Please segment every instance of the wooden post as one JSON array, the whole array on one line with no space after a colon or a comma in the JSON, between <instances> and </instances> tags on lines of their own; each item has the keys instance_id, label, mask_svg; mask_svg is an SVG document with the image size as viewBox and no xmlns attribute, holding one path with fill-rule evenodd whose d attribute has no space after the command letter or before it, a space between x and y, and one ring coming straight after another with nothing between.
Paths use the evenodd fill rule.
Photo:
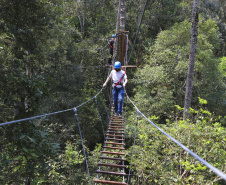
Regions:
<instances>
[{"instance_id":1,"label":"wooden post","mask_svg":"<svg viewBox=\"0 0 226 185\"><path fill-rule=\"evenodd\" d=\"M128 31L119 31L121 32L117 33L117 57L116 59L121 62L121 64L125 66L126 64L125 57L126 57L127 41L127 37Z\"/></svg>"}]
</instances>

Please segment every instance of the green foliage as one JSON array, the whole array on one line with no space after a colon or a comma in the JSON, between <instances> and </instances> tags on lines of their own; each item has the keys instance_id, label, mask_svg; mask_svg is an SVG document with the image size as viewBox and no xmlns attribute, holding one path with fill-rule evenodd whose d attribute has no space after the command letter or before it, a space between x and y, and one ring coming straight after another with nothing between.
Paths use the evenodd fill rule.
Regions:
<instances>
[{"instance_id":1,"label":"green foliage","mask_svg":"<svg viewBox=\"0 0 226 185\"><path fill-rule=\"evenodd\" d=\"M107 40L115 31L118 8L118 1L80 1L68 0L64 1L36 0L0 0L0 121L2 122L68 109L77 106L93 97L102 87L108 73L107 68L93 67L106 65L109 54ZM164 0L162 1L148 1L143 20L139 31L130 64L136 63L144 68L138 72L134 82L138 84L138 88L129 80L127 92L131 94L136 93L136 101L142 105L141 110L148 114L151 120L164 121L166 116L170 118L166 122L170 123L173 118L179 119L182 110L184 85L188 57L190 30L189 21L182 22L186 16L189 20L191 12L191 1ZM33 122L24 122L3 127L0 127L0 184L88 184L88 178L77 125L73 111L70 111ZM223 1L214 2L217 6L211 6L212 0L203 3L202 15L206 18L200 20L199 43L197 57L195 93L197 97L205 98L209 104L203 104L199 112L192 108L191 115L197 114L191 121L200 120L197 124L212 122L214 116L206 107L213 107L214 112L224 111L225 100L225 88L224 69L224 46L225 30L223 22L225 17L222 13ZM156 145L153 137L149 144L149 134L142 133L150 130L144 122L138 136L139 141L136 147L136 158L143 159L134 161L141 166L133 167L134 172L138 169L138 179L147 179L141 182L150 184L150 176L154 176L152 184L156 183L161 184L168 183L164 179L171 178L170 182L176 182L172 174L178 174L174 169L179 165L186 170L183 183L188 183L192 182L191 174L187 173L193 171L197 174L201 171L206 173L207 169L197 163L186 160L174 162L170 162L171 156L166 160L161 156L165 153L176 156L175 147L167 148L161 144L168 141L156 132L155 138L160 138ZM103 132L99 115L95 102L92 101L78 109L78 117L86 149L92 180L96 175L97 164L100 156L101 145L95 143L103 143ZM129 32L130 46L133 42L134 37L143 7L145 1L126 1L126 28ZM106 129L108 120L104 103L109 104L108 93L105 88L103 95L97 96L97 102L104 129ZM127 147L131 146L133 142L132 137L133 125L128 125ZM178 134L175 130L176 126L173 124L172 132L169 125L164 127L174 134ZM130 80L134 75L134 70L126 70ZM216 135L222 132L221 127L217 124L218 131L209 132ZM223 125L226 117L218 116L218 121ZM186 129L186 123L180 123L179 128ZM206 147L209 143L208 138L204 136ZM156 173L152 168L151 159L156 168ZM164 151L156 152L159 148L165 149ZM152 156L146 155L147 151L153 154ZM220 56L222 60L217 60L216 56ZM163 172L169 176L162 177ZM214 21L207 19L213 16ZM130 123L136 122L135 117ZM198 98L193 102L198 104ZM219 37L218 30L223 36ZM179 109L175 110L175 103ZM220 149L216 156L221 154ZM204 178L202 175L196 179ZM143 67L144 63L149 65ZM197 151L201 149L194 147ZM147 51L148 55L143 56ZM170 112L174 109L175 113ZM141 156L139 152L143 152Z\"/></svg>"},{"instance_id":2,"label":"green foliage","mask_svg":"<svg viewBox=\"0 0 226 185\"><path fill-rule=\"evenodd\" d=\"M226 75L226 57L222 57L221 60L220 64L219 65L219 69L222 74L224 77L225 79Z\"/></svg>"},{"instance_id":3,"label":"green foliage","mask_svg":"<svg viewBox=\"0 0 226 185\"><path fill-rule=\"evenodd\" d=\"M136 176L132 175L130 184L210 184L217 183L217 181L221 182L220 178L205 166L174 143L149 123L143 119L139 119L138 130L134 154L133 157L132 174L136 174ZM225 160L226 155L225 148L225 138L226 130L217 122L213 120L212 114L207 114L201 108L200 110L196 110L191 122L181 120L164 125L157 125L172 137L173 137L192 151L217 168L224 172L225 172ZM134 135L134 129L130 130L131 124L130 124L126 126L127 131L126 131L128 139ZM133 145L127 150L127 156L128 162L131 162L132 149ZM128 123L133 122L130 116ZM181 111L180 106L179 109Z\"/></svg>"},{"instance_id":4,"label":"green foliage","mask_svg":"<svg viewBox=\"0 0 226 185\"><path fill-rule=\"evenodd\" d=\"M137 94L136 95L136 100L138 101L145 97L147 105L143 100L139 102L144 105L140 107L147 107L144 110L156 115L167 116L173 108L174 103L183 106L184 100L185 82L187 70L190 34L190 23L186 20L180 23L176 23L171 29L161 32L158 36L154 45L149 48L149 54L145 57L147 60L147 65L145 66L137 72L135 82L140 86ZM193 96L193 104L198 104L195 97L200 96L207 99L210 110L222 113L221 109L217 108L222 106L224 95L224 87L218 69L218 61L216 57L215 58L213 52L219 45L219 40L218 29L214 21L210 19L205 22L201 17L199 24L199 30L197 50L196 58L195 73ZM144 85L145 89L142 88Z\"/></svg>"},{"instance_id":5,"label":"green foliage","mask_svg":"<svg viewBox=\"0 0 226 185\"><path fill-rule=\"evenodd\" d=\"M216 21L218 28L219 26L219 32L221 33L221 37L220 46L217 50L216 53L216 55L220 57L225 56L226 52L226 41L225 43L226 35L226 30L225 26L226 16L225 14L226 2L222 0L216 0L218 1L213 0L209 0L207 1L201 1L200 6L200 11L203 16L206 20L208 19L212 19Z\"/></svg>"},{"instance_id":6,"label":"green foliage","mask_svg":"<svg viewBox=\"0 0 226 185\"><path fill-rule=\"evenodd\" d=\"M32 180L35 183L37 179L44 177L45 175L50 169L48 165L48 159L51 155L52 159L56 154L59 148L58 144L54 143L51 141L49 132L40 125L31 123L25 123L22 125L19 124L10 129L10 126L7 126L1 129L1 133L2 135L0 145L1 146L0 159L1 172L0 179L1 184L10 184L16 182L24 183L24 179Z\"/></svg>"},{"instance_id":7,"label":"green foliage","mask_svg":"<svg viewBox=\"0 0 226 185\"><path fill-rule=\"evenodd\" d=\"M147 62L143 57L146 52L146 48L153 44L156 37L160 32L168 29L177 22L180 22L184 20L185 16L184 10L180 7L181 0L163 0L161 1L147 1L146 9L145 11L137 37L130 63L135 63L139 66ZM126 30L130 31L129 37L132 46L135 37L135 33L140 22L140 20L146 0L140 1L130 1L126 2L126 17L127 15ZM131 52L129 49L129 53Z\"/></svg>"},{"instance_id":8,"label":"green foliage","mask_svg":"<svg viewBox=\"0 0 226 185\"><path fill-rule=\"evenodd\" d=\"M199 100L199 104L204 105L202 104L207 104L207 101L199 97L198 96Z\"/></svg>"},{"instance_id":9,"label":"green foliage","mask_svg":"<svg viewBox=\"0 0 226 185\"><path fill-rule=\"evenodd\" d=\"M65 151L55 160L50 159L49 164L51 168L51 169L48 174L48 180L44 181L47 183L54 184L88 184L89 180L86 168L85 161L81 145L78 142L74 143L67 142L66 144ZM96 174L95 171L97 168L97 163L100 156L100 153L101 145L97 145L93 151L91 153L86 147L86 152L87 154L91 154L89 158L88 159L89 170L91 175L91 180L93 179Z\"/></svg>"},{"instance_id":10,"label":"green foliage","mask_svg":"<svg viewBox=\"0 0 226 185\"><path fill-rule=\"evenodd\" d=\"M84 176L82 173L83 169L82 167L84 162L84 158L82 150L81 151L78 147L78 145L68 142L66 143L65 152L61 154L57 160L58 161L51 160L50 159L49 164L51 167L52 168L48 175L49 177L47 182L52 183L66 184L69 183L69 184L74 180L72 179L76 179L81 182Z\"/></svg>"}]
</instances>

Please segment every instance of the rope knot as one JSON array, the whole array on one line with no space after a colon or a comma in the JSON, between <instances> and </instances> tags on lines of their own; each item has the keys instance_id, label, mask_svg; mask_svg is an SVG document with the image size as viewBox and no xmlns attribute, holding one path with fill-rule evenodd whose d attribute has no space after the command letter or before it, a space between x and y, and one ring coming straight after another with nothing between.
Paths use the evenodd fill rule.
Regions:
<instances>
[{"instance_id":1,"label":"rope knot","mask_svg":"<svg viewBox=\"0 0 226 185\"><path fill-rule=\"evenodd\" d=\"M73 108L73 112L74 110L76 117L77 115L77 109L75 108Z\"/></svg>"}]
</instances>

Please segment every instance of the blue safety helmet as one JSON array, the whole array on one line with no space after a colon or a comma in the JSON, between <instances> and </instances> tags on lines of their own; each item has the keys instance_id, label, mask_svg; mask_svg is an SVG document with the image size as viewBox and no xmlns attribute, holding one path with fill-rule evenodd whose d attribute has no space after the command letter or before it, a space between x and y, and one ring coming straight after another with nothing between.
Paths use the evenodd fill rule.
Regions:
<instances>
[{"instance_id":1,"label":"blue safety helmet","mask_svg":"<svg viewBox=\"0 0 226 185\"><path fill-rule=\"evenodd\" d=\"M114 68L120 68L121 67L121 63L118 61L117 60L114 64Z\"/></svg>"},{"instance_id":2,"label":"blue safety helmet","mask_svg":"<svg viewBox=\"0 0 226 185\"><path fill-rule=\"evenodd\" d=\"M114 35L113 33L112 38L115 38L115 34Z\"/></svg>"}]
</instances>

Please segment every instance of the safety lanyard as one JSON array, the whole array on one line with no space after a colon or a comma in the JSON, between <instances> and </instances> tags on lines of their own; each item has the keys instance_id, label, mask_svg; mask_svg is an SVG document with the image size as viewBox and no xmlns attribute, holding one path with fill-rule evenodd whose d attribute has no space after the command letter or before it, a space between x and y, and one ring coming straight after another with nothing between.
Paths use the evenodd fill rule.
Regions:
<instances>
[{"instance_id":1,"label":"safety lanyard","mask_svg":"<svg viewBox=\"0 0 226 185\"><path fill-rule=\"evenodd\" d=\"M113 49L113 47L110 43L112 42L108 42L111 48ZM113 44L114 44L114 43L113 42Z\"/></svg>"},{"instance_id":2,"label":"safety lanyard","mask_svg":"<svg viewBox=\"0 0 226 185\"><path fill-rule=\"evenodd\" d=\"M111 46L110 42L109 44L110 46L113 50L113 46Z\"/></svg>"}]
</instances>

